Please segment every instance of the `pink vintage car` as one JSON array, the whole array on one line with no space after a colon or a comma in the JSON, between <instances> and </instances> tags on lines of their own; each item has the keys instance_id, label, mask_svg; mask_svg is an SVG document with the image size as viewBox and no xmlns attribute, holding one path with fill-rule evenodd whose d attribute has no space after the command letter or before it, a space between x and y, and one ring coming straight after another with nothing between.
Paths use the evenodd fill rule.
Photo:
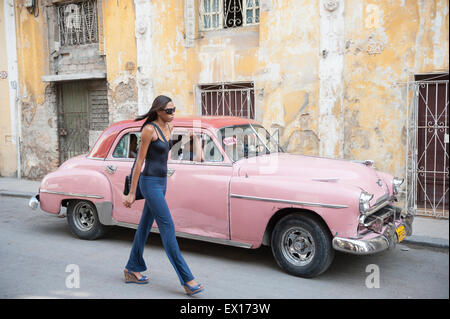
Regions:
<instances>
[{"instance_id":1,"label":"pink vintage car","mask_svg":"<svg viewBox=\"0 0 450 319\"><path fill-rule=\"evenodd\" d=\"M169 152L166 199L175 223L177 236L246 248L256 249L262 245L270 245L278 265L287 272L298 276L313 277L325 271L333 261L335 250L361 255L379 252L393 247L412 232L413 215L402 213L401 209L393 205L402 180L374 169L371 161L352 161L286 153L262 125L253 120L236 117L193 117L176 117L172 122L174 129L172 139L178 140ZM145 200L136 201L129 209L122 204L125 175L129 174L139 146L141 121L128 120L115 123L103 132L90 152L67 160L55 171L45 176L40 185L39 193L30 199L30 206L54 214L60 214L66 210L69 227L81 239L98 239L110 225L137 228ZM192 130L199 139L202 149L193 149L189 135ZM155 223L152 231L158 231Z\"/></svg>"}]
</instances>

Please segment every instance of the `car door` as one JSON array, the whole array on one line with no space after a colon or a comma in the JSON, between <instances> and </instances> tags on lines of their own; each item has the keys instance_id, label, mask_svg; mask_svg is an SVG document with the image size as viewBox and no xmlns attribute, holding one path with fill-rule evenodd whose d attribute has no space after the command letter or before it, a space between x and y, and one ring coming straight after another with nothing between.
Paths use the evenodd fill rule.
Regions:
<instances>
[{"instance_id":1,"label":"car door","mask_svg":"<svg viewBox=\"0 0 450 319\"><path fill-rule=\"evenodd\" d=\"M223 239L230 239L229 226L229 195L228 197L230 179L232 174L233 165L218 146L215 135L205 129L196 129L195 135L201 139L201 147L204 154L203 160L199 161L191 160L190 156L186 156L189 143L189 133L193 128L174 128L173 138L177 140L181 134L181 141L173 145L169 154L166 199L174 221L176 231L190 234L194 236L209 237Z\"/></svg>"},{"instance_id":2,"label":"car door","mask_svg":"<svg viewBox=\"0 0 450 319\"><path fill-rule=\"evenodd\" d=\"M130 174L140 143L140 135L139 128L131 128L121 131L112 146L104 162L104 166L103 168L105 176L109 179L113 196L113 211L112 218L119 222L133 224L138 224L144 207L145 200L136 200L129 209L123 205L123 193L125 177Z\"/></svg>"}]
</instances>

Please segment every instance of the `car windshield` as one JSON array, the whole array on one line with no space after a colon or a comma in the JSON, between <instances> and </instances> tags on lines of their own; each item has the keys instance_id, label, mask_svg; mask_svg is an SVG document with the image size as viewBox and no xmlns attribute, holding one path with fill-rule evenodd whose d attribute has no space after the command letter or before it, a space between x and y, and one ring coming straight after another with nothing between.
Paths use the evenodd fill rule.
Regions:
<instances>
[{"instance_id":1,"label":"car windshield","mask_svg":"<svg viewBox=\"0 0 450 319\"><path fill-rule=\"evenodd\" d=\"M237 161L243 158L245 158L280 152L285 152L278 143L263 126L255 124L247 124L245 125L239 125L221 128L217 132L218 139L221 141L222 146L233 161Z\"/></svg>"}]
</instances>

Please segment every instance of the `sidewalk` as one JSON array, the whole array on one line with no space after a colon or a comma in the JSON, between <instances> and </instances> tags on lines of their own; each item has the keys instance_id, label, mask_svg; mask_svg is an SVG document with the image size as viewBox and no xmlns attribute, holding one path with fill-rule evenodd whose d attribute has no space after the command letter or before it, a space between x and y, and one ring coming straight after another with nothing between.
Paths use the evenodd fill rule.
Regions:
<instances>
[{"instance_id":1,"label":"sidewalk","mask_svg":"<svg viewBox=\"0 0 450 319\"><path fill-rule=\"evenodd\" d=\"M403 242L424 246L443 248L449 248L449 220L437 219L416 216L413 223L413 235L405 238ZM0 198L3 196L11 196L20 197L28 199L39 192L40 181L32 181L23 179L0 177Z\"/></svg>"}]
</instances>

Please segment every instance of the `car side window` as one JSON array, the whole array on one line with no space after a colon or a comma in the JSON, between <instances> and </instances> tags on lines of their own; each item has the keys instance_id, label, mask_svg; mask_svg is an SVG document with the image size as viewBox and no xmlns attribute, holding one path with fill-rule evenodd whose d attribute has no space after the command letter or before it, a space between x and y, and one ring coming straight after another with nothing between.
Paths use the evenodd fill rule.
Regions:
<instances>
[{"instance_id":1,"label":"car side window","mask_svg":"<svg viewBox=\"0 0 450 319\"><path fill-rule=\"evenodd\" d=\"M191 160L193 154L189 153L190 149L189 148L190 141L187 132L180 132L176 133L173 133L173 135L172 139L179 141L177 142L172 146L171 150L170 159L175 160Z\"/></svg>"},{"instance_id":2,"label":"car side window","mask_svg":"<svg viewBox=\"0 0 450 319\"><path fill-rule=\"evenodd\" d=\"M202 133L202 144L204 159L205 162L221 162L223 161L223 157L220 151L213 140L208 134Z\"/></svg>"},{"instance_id":3,"label":"car side window","mask_svg":"<svg viewBox=\"0 0 450 319\"><path fill-rule=\"evenodd\" d=\"M179 132L174 134L173 139L181 141L173 145L171 152L170 159L177 160L193 162L195 158L195 151L193 138L190 138L188 132ZM195 134L201 143L201 146L203 150L203 158L200 162L223 162L223 157L219 150L212 139L208 134L204 133L195 133Z\"/></svg>"},{"instance_id":4,"label":"car side window","mask_svg":"<svg viewBox=\"0 0 450 319\"><path fill-rule=\"evenodd\" d=\"M124 134L116 146L112 155L113 158L136 158L138 153L140 142L140 132L129 132L131 133Z\"/></svg>"}]
</instances>

